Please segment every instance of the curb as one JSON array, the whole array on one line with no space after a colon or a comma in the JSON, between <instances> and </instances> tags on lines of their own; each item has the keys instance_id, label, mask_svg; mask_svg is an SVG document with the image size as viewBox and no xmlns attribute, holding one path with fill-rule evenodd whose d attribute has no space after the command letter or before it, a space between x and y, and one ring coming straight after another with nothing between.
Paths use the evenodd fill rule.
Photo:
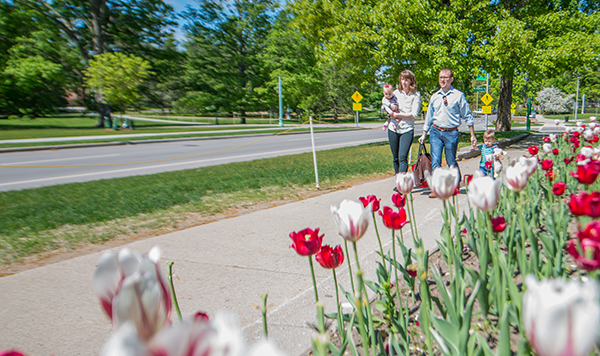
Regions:
<instances>
[{"instance_id":1,"label":"curb","mask_svg":"<svg viewBox=\"0 0 600 356\"><path fill-rule=\"evenodd\" d=\"M503 149L508 146L509 146L530 136L530 133L524 133L513 137L500 140L496 142L499 147ZM473 148L470 151L463 153L457 155L457 161L459 161L474 158L480 156L481 152L479 149Z\"/></svg>"},{"instance_id":2,"label":"curb","mask_svg":"<svg viewBox=\"0 0 600 356\"><path fill-rule=\"evenodd\" d=\"M273 134L265 133L267 134L257 134L218 136L198 137L162 139L139 140L133 141L108 142L102 143L91 143L60 145L40 146L9 148L0 148L0 153L25 152L31 151L50 150L97 147L108 146L129 145L173 142L184 141L212 140L219 139L229 139L243 137L257 137L272 136ZM357 130L356 127L352 129L344 129L334 130L318 131L319 133L338 132ZM295 132L283 133L280 135L289 135L308 134L311 132L307 131L308 132ZM358 128L361 130L372 130L372 128Z\"/></svg>"}]
</instances>

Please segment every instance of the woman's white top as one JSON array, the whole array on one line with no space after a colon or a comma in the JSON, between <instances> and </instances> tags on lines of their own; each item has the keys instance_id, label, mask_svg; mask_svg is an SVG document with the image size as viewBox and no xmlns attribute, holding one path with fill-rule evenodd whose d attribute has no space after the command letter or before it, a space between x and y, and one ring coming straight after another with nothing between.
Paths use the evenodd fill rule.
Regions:
<instances>
[{"instance_id":1,"label":"woman's white top","mask_svg":"<svg viewBox=\"0 0 600 356\"><path fill-rule=\"evenodd\" d=\"M397 97L398 102L399 112L402 114L406 114L411 115L414 119L403 119L396 125L395 132L402 134L414 129L414 121L419 115L421 107L421 96L418 91L408 94L403 91L396 89L392 94ZM388 129L392 129L389 126Z\"/></svg>"}]
</instances>

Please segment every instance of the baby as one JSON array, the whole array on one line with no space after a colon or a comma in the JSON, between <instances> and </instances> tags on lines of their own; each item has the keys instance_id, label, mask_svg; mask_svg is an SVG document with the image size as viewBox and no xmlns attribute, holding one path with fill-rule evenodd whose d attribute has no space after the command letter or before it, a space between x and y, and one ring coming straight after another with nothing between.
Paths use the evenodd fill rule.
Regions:
<instances>
[{"instance_id":1,"label":"baby","mask_svg":"<svg viewBox=\"0 0 600 356\"><path fill-rule=\"evenodd\" d=\"M485 130L483 137L484 144L479 145L481 152L481 158L479 167L482 173L486 176L491 176L496 179L502 168L500 161L503 157L504 151L499 148L495 143L495 134L494 130Z\"/></svg>"},{"instance_id":2,"label":"baby","mask_svg":"<svg viewBox=\"0 0 600 356\"><path fill-rule=\"evenodd\" d=\"M385 122L383 126L383 130L387 130L388 128L393 131L394 131L396 127L395 120L391 120L391 115L395 112L399 112L398 105L397 97L393 95L394 90L392 86L386 83L383 87L383 92L384 96L382 99L382 105L381 110L386 112L388 114L388 118L386 122Z\"/></svg>"}]
</instances>

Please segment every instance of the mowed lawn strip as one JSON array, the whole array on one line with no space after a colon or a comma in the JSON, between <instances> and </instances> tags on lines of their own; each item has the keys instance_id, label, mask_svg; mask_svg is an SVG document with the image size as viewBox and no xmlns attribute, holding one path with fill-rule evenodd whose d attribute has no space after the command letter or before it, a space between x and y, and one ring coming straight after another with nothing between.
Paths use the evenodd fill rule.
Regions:
<instances>
[{"instance_id":1,"label":"mowed lawn strip","mask_svg":"<svg viewBox=\"0 0 600 356\"><path fill-rule=\"evenodd\" d=\"M253 204L295 198L303 192L316 190L312 154L301 154L149 175L52 186L18 191L0 192L0 262L4 264L16 262L23 258L40 252L65 248L69 249L84 244L106 241L120 235L134 235L141 231L146 235L152 235L152 230L159 230L169 225L177 230L177 222L190 214L208 216L223 212L230 208L242 208ZM346 182L393 175L390 150L387 142L378 143L317 152L320 186L324 190ZM468 135L461 134L459 147L468 145ZM523 132L498 133L497 139L516 135ZM413 164L418 150L418 143L415 137L412 153Z\"/></svg>"}]
</instances>

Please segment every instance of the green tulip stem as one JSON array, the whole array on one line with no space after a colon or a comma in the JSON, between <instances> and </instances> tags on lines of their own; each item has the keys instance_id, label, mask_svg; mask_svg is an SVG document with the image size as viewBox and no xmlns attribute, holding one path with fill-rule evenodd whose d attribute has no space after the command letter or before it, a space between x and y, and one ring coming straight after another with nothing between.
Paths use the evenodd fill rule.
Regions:
<instances>
[{"instance_id":1,"label":"green tulip stem","mask_svg":"<svg viewBox=\"0 0 600 356\"><path fill-rule=\"evenodd\" d=\"M351 263L349 259L348 262L348 267L349 271L350 279L353 295L355 295L355 288L353 280L353 275L351 265ZM346 255L348 259L350 258L349 252L348 251L348 247L347 240L344 240L344 243Z\"/></svg>"},{"instance_id":2,"label":"green tulip stem","mask_svg":"<svg viewBox=\"0 0 600 356\"><path fill-rule=\"evenodd\" d=\"M384 253L380 237L377 226L375 214L376 213L372 212L373 221L375 230L379 245L381 253L382 261L385 271L387 269L385 261Z\"/></svg>"},{"instance_id":3,"label":"green tulip stem","mask_svg":"<svg viewBox=\"0 0 600 356\"><path fill-rule=\"evenodd\" d=\"M315 297L315 302L318 303L318 295L316 282L313 265L312 259L312 255L307 257L309 258L309 260L312 278L313 285L314 289Z\"/></svg>"},{"instance_id":4,"label":"green tulip stem","mask_svg":"<svg viewBox=\"0 0 600 356\"><path fill-rule=\"evenodd\" d=\"M398 263L396 255L396 251L395 230L392 230L392 247L394 262L394 269L395 277L396 289L398 297L400 303L399 304L401 305L400 293L398 284L399 282L398 276L396 263ZM400 232L401 234L401 229Z\"/></svg>"},{"instance_id":5,"label":"green tulip stem","mask_svg":"<svg viewBox=\"0 0 600 356\"><path fill-rule=\"evenodd\" d=\"M342 343L344 343L345 342L346 334L343 321L343 318L341 305L339 299L339 291L337 279L336 272L335 268L331 270L333 271L333 276L336 289L336 296L337 314L338 332L341 338Z\"/></svg>"},{"instance_id":6,"label":"green tulip stem","mask_svg":"<svg viewBox=\"0 0 600 356\"><path fill-rule=\"evenodd\" d=\"M417 240L418 240L418 234L416 221L414 209L414 204L412 192L408 194L410 195L408 200L410 204L410 208L409 211L411 214L410 218L411 230L413 238L413 242Z\"/></svg>"},{"instance_id":7,"label":"green tulip stem","mask_svg":"<svg viewBox=\"0 0 600 356\"><path fill-rule=\"evenodd\" d=\"M267 294L263 294L261 295L262 303L262 309L263 329L263 333L265 338L268 338L267 318Z\"/></svg>"},{"instance_id":8,"label":"green tulip stem","mask_svg":"<svg viewBox=\"0 0 600 356\"><path fill-rule=\"evenodd\" d=\"M357 250L356 241L352 241L353 245L355 257L356 262L357 266L357 268L359 271L361 270L359 262L358 254Z\"/></svg>"},{"instance_id":9,"label":"green tulip stem","mask_svg":"<svg viewBox=\"0 0 600 356\"><path fill-rule=\"evenodd\" d=\"M176 312L180 321L182 320L182 318L180 310L177 299L172 276L172 267L174 263L173 261L169 261L168 263L167 261L168 271L168 277L170 285L173 301Z\"/></svg>"}]
</instances>

